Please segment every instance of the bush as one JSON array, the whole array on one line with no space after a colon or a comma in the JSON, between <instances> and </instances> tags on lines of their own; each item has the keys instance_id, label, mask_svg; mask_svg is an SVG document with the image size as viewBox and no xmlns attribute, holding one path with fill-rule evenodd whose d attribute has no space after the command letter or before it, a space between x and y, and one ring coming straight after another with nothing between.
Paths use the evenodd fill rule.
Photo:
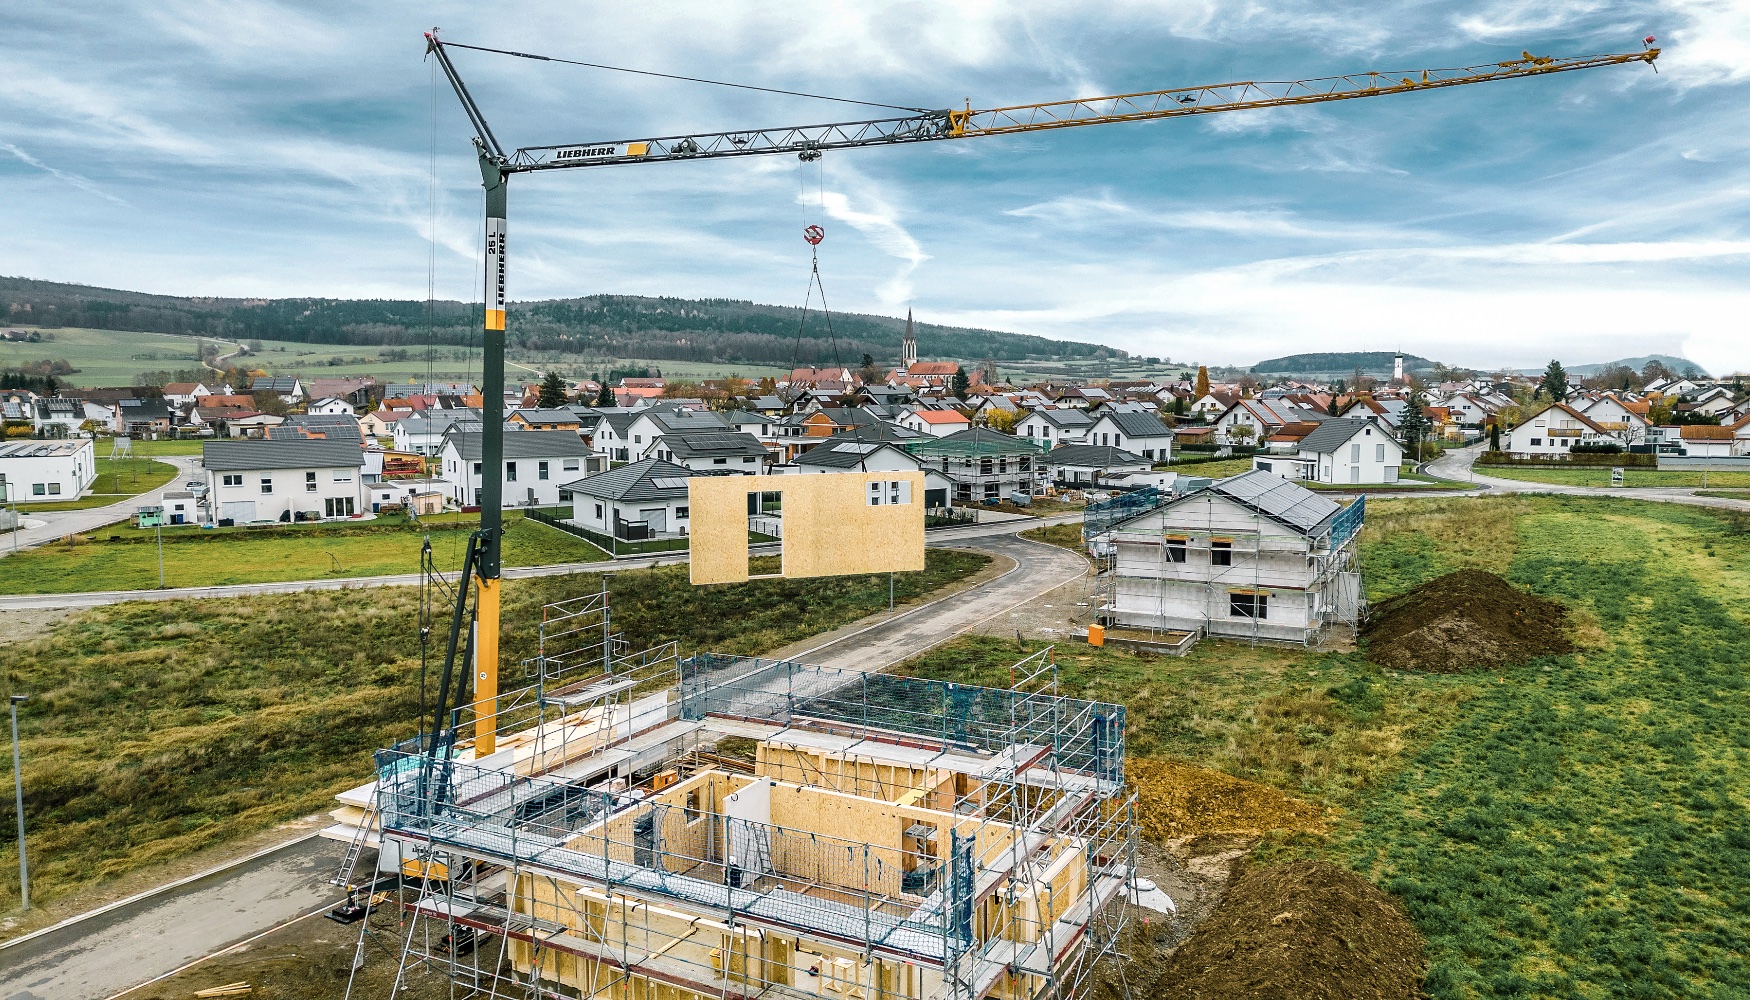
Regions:
<instances>
[{"instance_id":1,"label":"bush","mask_svg":"<svg viewBox=\"0 0 1750 1000\"><path fill-rule=\"evenodd\" d=\"M1624 449L1619 443L1593 443L1576 445L1570 449L1570 454L1603 455L1614 455L1623 453Z\"/></svg>"},{"instance_id":2,"label":"bush","mask_svg":"<svg viewBox=\"0 0 1750 1000\"><path fill-rule=\"evenodd\" d=\"M1476 464L1480 466L1544 468L1597 467L1618 467L1657 468L1658 463L1656 455L1635 453L1623 454L1603 454L1589 453L1528 457L1515 456L1508 453L1490 451L1480 456Z\"/></svg>"}]
</instances>

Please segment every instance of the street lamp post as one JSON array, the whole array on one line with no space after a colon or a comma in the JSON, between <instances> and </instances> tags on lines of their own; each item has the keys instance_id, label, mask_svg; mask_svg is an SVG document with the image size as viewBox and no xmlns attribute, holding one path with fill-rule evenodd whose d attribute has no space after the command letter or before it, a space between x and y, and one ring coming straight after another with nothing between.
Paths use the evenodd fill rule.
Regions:
<instances>
[{"instance_id":1,"label":"street lamp post","mask_svg":"<svg viewBox=\"0 0 1750 1000\"><path fill-rule=\"evenodd\" d=\"M165 589L165 576L162 543L162 512L160 515L160 523L155 527L160 580L159 589Z\"/></svg>"},{"instance_id":2,"label":"street lamp post","mask_svg":"<svg viewBox=\"0 0 1750 1000\"><path fill-rule=\"evenodd\" d=\"M27 912L30 908L30 903L26 847L23 791L17 717L17 706L28 698L24 695L14 694L10 697L10 712L12 736L12 747L15 781L15 803L17 814L18 844L22 909Z\"/></svg>"}]
</instances>

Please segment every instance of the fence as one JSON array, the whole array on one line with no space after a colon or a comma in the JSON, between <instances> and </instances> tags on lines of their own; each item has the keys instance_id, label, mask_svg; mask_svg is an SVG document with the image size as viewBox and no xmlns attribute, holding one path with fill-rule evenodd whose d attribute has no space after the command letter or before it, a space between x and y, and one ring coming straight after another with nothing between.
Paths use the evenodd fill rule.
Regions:
<instances>
[{"instance_id":1,"label":"fence","mask_svg":"<svg viewBox=\"0 0 1750 1000\"><path fill-rule=\"evenodd\" d=\"M639 539L622 538L578 525L574 522L554 516L539 509L532 508L524 511L525 516L585 540L615 557L639 555L661 552L688 550L690 539L684 535Z\"/></svg>"},{"instance_id":2,"label":"fence","mask_svg":"<svg viewBox=\"0 0 1750 1000\"><path fill-rule=\"evenodd\" d=\"M978 523L977 510L972 508L937 507L928 509L925 514L925 526L926 530Z\"/></svg>"}]
</instances>

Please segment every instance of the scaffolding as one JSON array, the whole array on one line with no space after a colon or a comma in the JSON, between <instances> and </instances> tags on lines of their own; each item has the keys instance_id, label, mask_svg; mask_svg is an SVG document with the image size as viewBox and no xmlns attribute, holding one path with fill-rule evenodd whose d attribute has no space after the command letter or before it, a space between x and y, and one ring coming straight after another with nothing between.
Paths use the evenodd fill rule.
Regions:
<instances>
[{"instance_id":1,"label":"scaffolding","mask_svg":"<svg viewBox=\"0 0 1750 1000\"><path fill-rule=\"evenodd\" d=\"M1282 532L1265 512L1251 511L1249 528L1230 523L1195 526L1163 519L1157 524L1143 516L1163 505L1087 517L1083 533L1099 523L1098 578L1103 585L1100 618L1111 627L1136 631L1157 643L1170 643L1186 633L1263 642L1283 642L1320 647L1344 626L1352 639L1364 605L1358 566L1358 535L1365 520L1365 497L1358 497L1314 530ZM1303 602L1304 615L1296 622L1269 622L1268 601L1291 595Z\"/></svg>"},{"instance_id":2,"label":"scaffolding","mask_svg":"<svg viewBox=\"0 0 1750 1000\"><path fill-rule=\"evenodd\" d=\"M528 687L453 713L447 738L416 737L377 753L373 816L379 826L378 905L395 907L397 971L395 995L417 967L445 972L459 996L678 999L705 996L946 1000L1065 998L1078 995L1096 960L1111 951L1124 928L1135 857L1134 798L1124 785L1124 708L1060 695L1050 648L1016 663L1012 687L995 689L777 660L708 654L679 658L671 645L630 655L617 648L605 592L548 607ZM472 718L491 713L505 732L494 754L475 760L466 738ZM729 753L730 737L754 741L753 759ZM359 940L360 960L373 933L367 916Z\"/></svg>"}]
</instances>

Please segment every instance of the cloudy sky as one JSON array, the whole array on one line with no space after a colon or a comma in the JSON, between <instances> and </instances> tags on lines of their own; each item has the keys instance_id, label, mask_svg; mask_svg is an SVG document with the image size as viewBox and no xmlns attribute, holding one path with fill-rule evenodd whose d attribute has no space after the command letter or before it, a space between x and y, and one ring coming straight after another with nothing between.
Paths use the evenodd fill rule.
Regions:
<instances>
[{"instance_id":1,"label":"cloudy sky","mask_svg":"<svg viewBox=\"0 0 1750 1000\"><path fill-rule=\"evenodd\" d=\"M991 106L1203 83L1467 65L1517 56L1633 51L1650 32L1666 50L1657 74L1643 64L1359 102L828 154L816 169L787 156L517 176L511 187L512 298L615 292L799 303L808 277L803 225L823 222L822 270L832 306L1096 342L1174 359L1238 364L1300 351L1397 349L1475 367L1595 362L1652 352L1682 354L1713 370L1750 369L1750 7L1730 0L1423 2L1116 0L1101 3L884 2L585 4L160 2L6 5L0 19L0 273L182 295L424 297L433 256L439 297L477 298L480 194L465 120L423 56L421 30L439 25L450 40L916 107ZM878 110L458 51L456 60L502 141L517 146L879 117Z\"/></svg>"}]
</instances>

